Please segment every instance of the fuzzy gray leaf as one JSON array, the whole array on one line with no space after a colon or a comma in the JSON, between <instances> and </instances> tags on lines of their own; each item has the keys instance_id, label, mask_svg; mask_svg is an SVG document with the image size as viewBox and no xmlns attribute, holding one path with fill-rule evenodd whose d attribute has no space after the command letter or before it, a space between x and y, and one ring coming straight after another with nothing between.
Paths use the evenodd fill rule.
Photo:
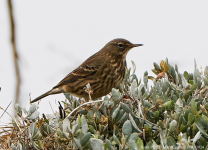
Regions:
<instances>
[{"instance_id":1,"label":"fuzzy gray leaf","mask_svg":"<svg viewBox=\"0 0 208 150\"><path fill-rule=\"evenodd\" d=\"M102 140L94 138L91 138L90 140L90 144L92 148L92 150L104 150L104 144Z\"/></svg>"}]
</instances>

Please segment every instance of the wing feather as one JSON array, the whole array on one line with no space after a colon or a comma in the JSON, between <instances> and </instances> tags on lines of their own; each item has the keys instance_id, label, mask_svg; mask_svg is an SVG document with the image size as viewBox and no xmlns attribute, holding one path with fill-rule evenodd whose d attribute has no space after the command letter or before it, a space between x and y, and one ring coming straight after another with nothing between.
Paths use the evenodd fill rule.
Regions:
<instances>
[{"instance_id":1,"label":"wing feather","mask_svg":"<svg viewBox=\"0 0 208 150\"><path fill-rule=\"evenodd\" d=\"M97 54L96 52L96 54L92 56L89 58L84 62L77 68L70 73L54 87L53 88L53 89L61 86L64 85L71 83L74 83L81 79L86 78L89 76L94 76L99 70L102 66L104 60L105 62L105 58L100 56L99 58Z\"/></svg>"}]
</instances>

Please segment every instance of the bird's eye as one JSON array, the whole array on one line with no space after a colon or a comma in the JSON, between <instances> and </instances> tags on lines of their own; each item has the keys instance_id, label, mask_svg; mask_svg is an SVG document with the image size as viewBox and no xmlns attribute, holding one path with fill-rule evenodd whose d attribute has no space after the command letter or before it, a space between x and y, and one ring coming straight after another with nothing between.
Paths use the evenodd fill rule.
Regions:
<instances>
[{"instance_id":1,"label":"bird's eye","mask_svg":"<svg viewBox=\"0 0 208 150\"><path fill-rule=\"evenodd\" d=\"M122 43L118 43L118 48L123 48L124 45Z\"/></svg>"}]
</instances>

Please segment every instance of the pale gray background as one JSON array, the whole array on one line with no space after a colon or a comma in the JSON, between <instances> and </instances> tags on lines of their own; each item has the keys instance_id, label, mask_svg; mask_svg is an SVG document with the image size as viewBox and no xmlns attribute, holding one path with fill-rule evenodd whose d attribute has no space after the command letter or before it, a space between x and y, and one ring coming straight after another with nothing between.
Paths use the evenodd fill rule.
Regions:
<instances>
[{"instance_id":1,"label":"pale gray background","mask_svg":"<svg viewBox=\"0 0 208 150\"><path fill-rule=\"evenodd\" d=\"M49 90L70 72L74 69L90 56L102 48L106 43L115 38L124 38L134 43L141 43L145 46L132 49L127 56L127 63L130 68L132 59L137 65L136 75L141 79L146 69L152 76L153 62L159 63L162 59L169 58L169 62L173 65L177 62L180 73L185 70L192 72L194 68L194 59L196 59L198 66L203 68L208 64L207 60L208 40L208 2L204 0L198 1L171 1L159 0L155 1L151 0L147 1L136 0L132 1L117 0L111 1L95 1L97 0L78 1L62 0L64 1L42 0L15 0L13 4L14 9L17 35L17 47L20 57L20 65L22 81L21 90L21 105L29 109L29 94L31 93L32 99ZM10 28L7 4L7 0L0 0L0 7L0 86L2 89L0 93L0 106L4 108L12 101L14 101L15 93L15 76L12 51L9 39L10 37ZM42 100L39 106L41 113L53 113L48 103L51 102L54 111L58 110L57 104L54 100L64 100L64 96L61 94L50 96ZM3 119L9 119L8 115L5 114ZM9 111L13 109L11 104ZM4 111L0 110L0 116Z\"/></svg>"}]
</instances>

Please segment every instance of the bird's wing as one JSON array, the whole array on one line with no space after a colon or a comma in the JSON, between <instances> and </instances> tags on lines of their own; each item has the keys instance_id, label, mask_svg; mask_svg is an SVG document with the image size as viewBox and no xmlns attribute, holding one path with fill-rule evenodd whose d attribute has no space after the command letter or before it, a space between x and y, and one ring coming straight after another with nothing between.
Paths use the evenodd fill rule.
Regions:
<instances>
[{"instance_id":1,"label":"bird's wing","mask_svg":"<svg viewBox=\"0 0 208 150\"><path fill-rule=\"evenodd\" d=\"M77 68L70 73L61 81L54 87L53 88L53 89L69 83L73 83L74 81L74 83L79 80L85 78L89 76L93 76L94 75L98 72L102 65L105 60L105 58L103 57L96 56L96 54L94 55L89 58L84 62Z\"/></svg>"}]
</instances>

